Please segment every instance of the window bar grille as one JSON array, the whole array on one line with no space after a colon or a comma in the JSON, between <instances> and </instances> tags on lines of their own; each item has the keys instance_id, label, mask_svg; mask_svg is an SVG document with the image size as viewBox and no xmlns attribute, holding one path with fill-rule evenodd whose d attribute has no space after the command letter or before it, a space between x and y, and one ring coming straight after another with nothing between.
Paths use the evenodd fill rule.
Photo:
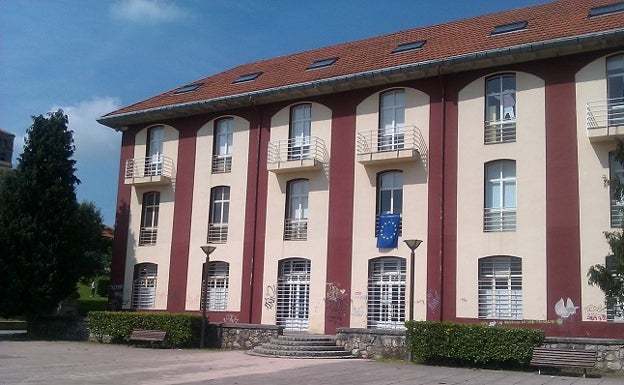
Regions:
<instances>
[{"instance_id":1,"label":"window bar grille","mask_svg":"<svg viewBox=\"0 0 624 385\"><path fill-rule=\"evenodd\" d=\"M230 156L218 155L214 155L212 162L212 174L221 173L227 173L231 172L232 162L232 157Z\"/></svg>"},{"instance_id":2,"label":"window bar grille","mask_svg":"<svg viewBox=\"0 0 624 385\"><path fill-rule=\"evenodd\" d=\"M516 123L515 118L511 120L508 119L500 121L485 121L484 139L484 143L487 144L495 143L512 142L516 140Z\"/></svg>"},{"instance_id":3,"label":"window bar grille","mask_svg":"<svg viewBox=\"0 0 624 385\"><path fill-rule=\"evenodd\" d=\"M379 258L369 262L369 271L367 305L368 313L367 317L368 321L368 327L372 329L404 329L406 300L406 289L405 285L406 281L406 265L404 259L396 258Z\"/></svg>"},{"instance_id":4,"label":"window bar grille","mask_svg":"<svg viewBox=\"0 0 624 385\"><path fill-rule=\"evenodd\" d=\"M155 245L157 241L157 233L158 228L156 227L142 227L141 229L140 227L139 238L139 246L142 246Z\"/></svg>"},{"instance_id":5,"label":"window bar grille","mask_svg":"<svg viewBox=\"0 0 624 385\"><path fill-rule=\"evenodd\" d=\"M284 232L284 240L307 240L307 235L308 219L289 219L285 219Z\"/></svg>"},{"instance_id":6,"label":"window bar grille","mask_svg":"<svg viewBox=\"0 0 624 385\"><path fill-rule=\"evenodd\" d=\"M209 223L208 232L208 243L226 243L228 238L228 223Z\"/></svg>"},{"instance_id":7,"label":"window bar grille","mask_svg":"<svg viewBox=\"0 0 624 385\"><path fill-rule=\"evenodd\" d=\"M484 232L509 231L516 231L516 208L484 208Z\"/></svg>"},{"instance_id":8,"label":"window bar grille","mask_svg":"<svg viewBox=\"0 0 624 385\"><path fill-rule=\"evenodd\" d=\"M286 330L308 330L309 313L310 273L310 261L305 259L293 259L281 262L279 270L277 293L276 320L277 325L284 326Z\"/></svg>"}]
</instances>

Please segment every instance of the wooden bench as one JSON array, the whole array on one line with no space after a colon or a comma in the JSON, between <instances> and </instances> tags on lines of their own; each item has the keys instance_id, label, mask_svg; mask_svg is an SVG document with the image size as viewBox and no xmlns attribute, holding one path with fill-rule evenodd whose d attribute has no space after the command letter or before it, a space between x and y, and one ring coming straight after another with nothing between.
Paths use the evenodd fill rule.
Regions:
<instances>
[{"instance_id":1,"label":"wooden bench","mask_svg":"<svg viewBox=\"0 0 624 385\"><path fill-rule=\"evenodd\" d=\"M162 343L166 335L166 331L156 330L134 329L131 334L128 340L130 342L147 342L150 344L158 343Z\"/></svg>"},{"instance_id":2,"label":"wooden bench","mask_svg":"<svg viewBox=\"0 0 624 385\"><path fill-rule=\"evenodd\" d=\"M565 349L539 347L534 348L532 357L530 364L534 366L551 367L564 367L581 368L584 370L583 377L585 377L588 369L594 368L596 363L596 358L597 352L594 350L587 350ZM541 370L538 369L538 374L541 374Z\"/></svg>"}]
</instances>

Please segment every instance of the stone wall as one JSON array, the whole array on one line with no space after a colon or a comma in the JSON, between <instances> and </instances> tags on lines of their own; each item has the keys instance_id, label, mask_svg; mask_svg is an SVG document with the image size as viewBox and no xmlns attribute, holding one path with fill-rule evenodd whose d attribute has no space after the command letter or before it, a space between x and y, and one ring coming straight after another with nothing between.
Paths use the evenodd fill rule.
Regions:
<instances>
[{"instance_id":1,"label":"stone wall","mask_svg":"<svg viewBox=\"0 0 624 385\"><path fill-rule=\"evenodd\" d=\"M547 337L543 346L553 348L562 348L584 350L596 350L598 353L597 358L596 369L618 371L624 371L624 340L606 339L578 338L565 338Z\"/></svg>"},{"instance_id":2,"label":"stone wall","mask_svg":"<svg viewBox=\"0 0 624 385\"><path fill-rule=\"evenodd\" d=\"M268 343L271 339L283 334L284 327L280 326L253 324L229 323L221 323L219 324L213 324L217 329L217 337L220 348L231 350L248 350L263 343Z\"/></svg>"},{"instance_id":3,"label":"stone wall","mask_svg":"<svg viewBox=\"0 0 624 385\"><path fill-rule=\"evenodd\" d=\"M61 340L87 340L89 337L89 332L87 326L86 318L80 318L57 316L40 317L34 322L28 322L28 333L29 337L38 339Z\"/></svg>"},{"instance_id":4,"label":"stone wall","mask_svg":"<svg viewBox=\"0 0 624 385\"><path fill-rule=\"evenodd\" d=\"M405 330L378 330L366 329L344 328L337 328L336 340L336 344L343 347L346 351L351 351L353 355L365 358L383 358L406 359L405 338Z\"/></svg>"}]
</instances>

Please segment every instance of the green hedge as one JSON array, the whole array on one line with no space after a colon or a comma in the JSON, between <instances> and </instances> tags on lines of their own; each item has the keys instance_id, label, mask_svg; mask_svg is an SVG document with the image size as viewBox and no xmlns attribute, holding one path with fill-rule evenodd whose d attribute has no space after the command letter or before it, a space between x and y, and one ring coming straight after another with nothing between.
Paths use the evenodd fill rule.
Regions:
<instances>
[{"instance_id":1,"label":"green hedge","mask_svg":"<svg viewBox=\"0 0 624 385\"><path fill-rule=\"evenodd\" d=\"M103 311L88 312L88 329L95 335L100 337L106 335L110 336L112 343L123 343L127 341L133 329L144 329L161 330L166 331L166 336L162 346L173 347L197 347L199 344L201 329L201 315L181 313L167 313L137 312L125 311L121 312Z\"/></svg>"},{"instance_id":2,"label":"green hedge","mask_svg":"<svg viewBox=\"0 0 624 385\"><path fill-rule=\"evenodd\" d=\"M509 328L489 326L482 324L463 324L447 322L429 322L407 321L406 326L406 335L407 349L411 351L414 359L422 362L485 367L509 367L526 366L531 359L533 348L542 344L544 340L544 333L540 330L524 328Z\"/></svg>"}]
</instances>

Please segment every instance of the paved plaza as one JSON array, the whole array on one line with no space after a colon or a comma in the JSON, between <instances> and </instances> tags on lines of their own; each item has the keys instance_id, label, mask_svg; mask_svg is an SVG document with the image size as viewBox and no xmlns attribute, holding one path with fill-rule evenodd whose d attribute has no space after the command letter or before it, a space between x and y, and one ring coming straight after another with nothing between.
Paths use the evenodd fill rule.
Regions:
<instances>
[{"instance_id":1,"label":"paved plaza","mask_svg":"<svg viewBox=\"0 0 624 385\"><path fill-rule=\"evenodd\" d=\"M36 384L59 385L84 384L143 384L158 385L173 384L284 385L288 384L305 385L339 384L343 385L392 384L482 384L499 385L520 384L525 385L542 384L557 385L624 384L624 378L587 378L539 375L533 372L522 372L483 370L412 365L402 362L385 362L357 359L334 359L328 360L267 358L248 355L241 351L155 349L83 342L51 341L37 341L13 339L0 340L0 384Z\"/></svg>"}]
</instances>

